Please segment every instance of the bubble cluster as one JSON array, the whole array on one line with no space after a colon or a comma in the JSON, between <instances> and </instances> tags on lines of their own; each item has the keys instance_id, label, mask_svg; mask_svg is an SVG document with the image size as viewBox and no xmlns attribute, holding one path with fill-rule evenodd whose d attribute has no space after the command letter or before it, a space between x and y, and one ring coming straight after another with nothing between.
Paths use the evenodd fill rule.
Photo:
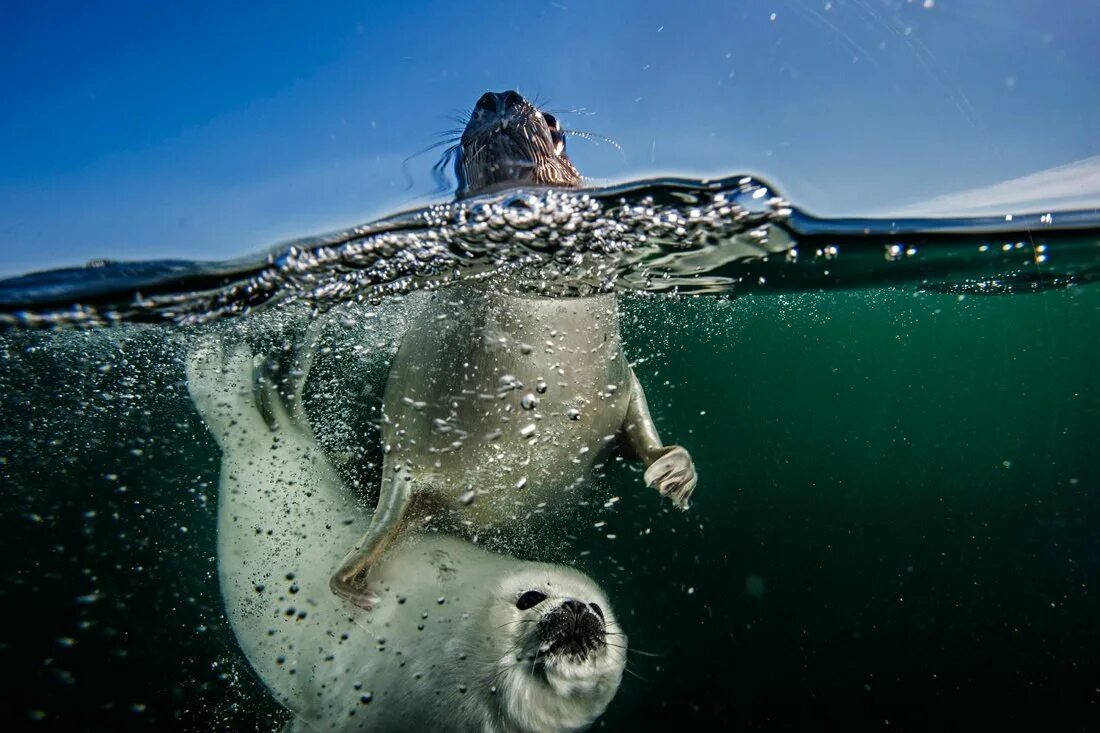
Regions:
<instances>
[{"instance_id":1,"label":"bubble cluster","mask_svg":"<svg viewBox=\"0 0 1100 733\"><path fill-rule=\"evenodd\" d=\"M97 327L126 322L193 324L246 313L261 307L298 302L320 309L342 302L378 303L391 295L441 287L460 280L492 280L495 287L548 296L580 296L620 290L675 294L808 290L902 282L926 283L929 277L952 283L994 267L1003 282L1050 263L1050 242L1059 240L1063 280L1085 281L1092 255L1086 233L1098 229L1095 213L1084 211L967 219L820 219L798 210L761 180L743 176L709 180L671 178L639 181L601 189L518 189L432 205L324 236L297 240L247 260L223 263L109 263L0 281L0 328ZM996 242L977 254L961 245L991 234ZM1024 232L1035 246L1014 246ZM891 270L878 269L885 258Z\"/></svg>"},{"instance_id":2,"label":"bubble cluster","mask_svg":"<svg viewBox=\"0 0 1100 733\"><path fill-rule=\"evenodd\" d=\"M789 216L790 209L763 184L748 177L715 182L685 182L663 186L624 186L604 190L523 189L434 205L324 237L293 242L225 279L221 285L200 290L174 289L159 282L155 295L123 290L113 299L99 294L96 304L78 303L56 308L56 291L50 291L54 302L43 308L1 309L0 322L10 326L98 326L127 321L166 321L187 325L243 313L262 305L303 300L316 306L349 301L379 301L388 295L438 287L462 279L500 278L504 286L545 294L578 295L644 285L650 262L677 251L688 251L739 238L743 233ZM770 250L766 236L744 240L743 256L762 256ZM193 278L179 277L180 286ZM669 263L658 263L663 273Z\"/></svg>"}]
</instances>

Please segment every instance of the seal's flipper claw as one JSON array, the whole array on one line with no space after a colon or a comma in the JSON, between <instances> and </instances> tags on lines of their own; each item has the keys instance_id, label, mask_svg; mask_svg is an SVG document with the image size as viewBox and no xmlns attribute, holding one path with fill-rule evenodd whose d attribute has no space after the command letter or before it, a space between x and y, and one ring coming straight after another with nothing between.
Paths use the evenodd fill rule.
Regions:
<instances>
[{"instance_id":1,"label":"seal's flipper claw","mask_svg":"<svg viewBox=\"0 0 1100 733\"><path fill-rule=\"evenodd\" d=\"M304 335L295 348L290 371L286 379L286 400L292 417L299 425L305 425L309 422L304 409L303 400L306 382L314 362L318 347L328 321L324 314L310 318Z\"/></svg>"},{"instance_id":2,"label":"seal's flipper claw","mask_svg":"<svg viewBox=\"0 0 1100 733\"><path fill-rule=\"evenodd\" d=\"M257 384L261 402L265 411L271 420L273 429L290 430L297 426L298 422L293 416L293 409L287 405L287 398L277 369L274 370L266 363L259 371L258 384ZM270 373L275 370L275 374Z\"/></svg>"},{"instance_id":3,"label":"seal's flipper claw","mask_svg":"<svg viewBox=\"0 0 1100 733\"><path fill-rule=\"evenodd\" d=\"M697 477L694 465L689 453L680 446L668 446L662 449L662 454L646 468L644 476L647 486L656 488L661 495L668 497L678 508L687 509L691 494L697 483Z\"/></svg>"},{"instance_id":4,"label":"seal's flipper claw","mask_svg":"<svg viewBox=\"0 0 1100 733\"><path fill-rule=\"evenodd\" d=\"M330 582L330 588L335 595L366 611L371 611L380 600L379 596L364 584L356 587L346 583L339 582L337 576L333 576Z\"/></svg>"},{"instance_id":5,"label":"seal's flipper claw","mask_svg":"<svg viewBox=\"0 0 1100 733\"><path fill-rule=\"evenodd\" d=\"M669 496L672 500L675 506L684 511L690 508L690 497L694 489L697 481L693 475L689 480L669 493Z\"/></svg>"},{"instance_id":6,"label":"seal's flipper claw","mask_svg":"<svg viewBox=\"0 0 1100 733\"><path fill-rule=\"evenodd\" d=\"M257 355L254 363L256 378L255 386L262 411L272 429L298 430L312 437L309 420L304 408L303 397L318 345L327 321L320 317L310 320L303 335L294 341L285 341L281 348L265 356Z\"/></svg>"},{"instance_id":7,"label":"seal's flipper claw","mask_svg":"<svg viewBox=\"0 0 1100 733\"><path fill-rule=\"evenodd\" d=\"M370 569L383 555L401 528L405 512L410 503L412 492L411 478L403 470L388 481L383 482L378 504L367 532L355 548L349 552L330 581L330 587L335 594L365 608L370 608L379 598L367 588L367 579ZM369 605L364 605L356 599L367 600ZM367 599L370 595L374 600Z\"/></svg>"},{"instance_id":8,"label":"seal's flipper claw","mask_svg":"<svg viewBox=\"0 0 1100 733\"><path fill-rule=\"evenodd\" d=\"M312 318L309 322L302 340L296 351L294 365L297 387L303 386L310 372L319 345L329 320L323 315L319 315Z\"/></svg>"}]
</instances>

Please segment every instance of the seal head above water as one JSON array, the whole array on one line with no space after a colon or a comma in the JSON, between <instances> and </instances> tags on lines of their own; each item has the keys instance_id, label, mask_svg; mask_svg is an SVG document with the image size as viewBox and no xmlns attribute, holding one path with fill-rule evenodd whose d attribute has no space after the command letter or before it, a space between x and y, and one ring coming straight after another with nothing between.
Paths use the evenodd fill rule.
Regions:
<instances>
[{"instance_id":1,"label":"seal head above water","mask_svg":"<svg viewBox=\"0 0 1100 733\"><path fill-rule=\"evenodd\" d=\"M514 90L500 93L487 92L480 97L462 134L455 161L455 172L458 183L457 198L525 185L569 187L581 186L582 177L566 154L564 130L554 115L539 110Z\"/></svg>"}]
</instances>

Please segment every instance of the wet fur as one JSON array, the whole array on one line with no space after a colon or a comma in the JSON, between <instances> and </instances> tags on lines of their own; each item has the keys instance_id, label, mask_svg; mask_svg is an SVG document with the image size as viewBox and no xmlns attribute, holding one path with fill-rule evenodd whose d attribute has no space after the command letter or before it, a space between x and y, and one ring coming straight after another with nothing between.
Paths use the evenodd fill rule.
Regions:
<instances>
[{"instance_id":1,"label":"wet fur","mask_svg":"<svg viewBox=\"0 0 1100 733\"><path fill-rule=\"evenodd\" d=\"M572 569L489 553L468 542L437 534L414 534L397 543L371 571L370 580L386 603L370 613L349 605L329 593L328 577L344 549L365 528L369 515L343 483L312 435L301 400L316 335L312 335L291 373L299 375L288 383L257 377L261 361L241 345L226 347L213 338L200 341L187 357L188 390L222 452L218 516L219 577L228 617L243 652L274 696L294 715L287 730L362 731L570 731L587 727L605 708L619 687L625 659L625 640L604 594L591 579ZM606 614L606 632L617 640L580 660L541 654L537 622L568 598L598 603ZM547 600L523 612L516 608L517 597L534 587L548 594Z\"/></svg>"}]
</instances>

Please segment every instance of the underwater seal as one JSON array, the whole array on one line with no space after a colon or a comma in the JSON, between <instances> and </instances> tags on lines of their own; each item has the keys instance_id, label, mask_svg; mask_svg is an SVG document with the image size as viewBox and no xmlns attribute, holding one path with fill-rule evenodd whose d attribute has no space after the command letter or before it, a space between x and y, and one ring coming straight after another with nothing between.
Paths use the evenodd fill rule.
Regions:
<instances>
[{"instance_id":1,"label":"underwater seal","mask_svg":"<svg viewBox=\"0 0 1100 733\"><path fill-rule=\"evenodd\" d=\"M693 461L684 447L662 445L647 405L645 395L623 352L615 293L565 298L539 297L497 282L443 288L432 295L427 307L409 326L392 365L384 396L384 474L377 508L367 533L355 544L331 579L332 591L366 610L379 600L369 581L369 571L403 530L430 520L450 531L472 535L523 523L538 506L566 501L616 449L642 461L645 481L684 510L697 483ZM555 116L539 110L514 91L484 94L478 101L457 147L455 165L459 198L515 186L580 186L581 177L566 155L564 133Z\"/></svg>"},{"instance_id":2,"label":"underwater seal","mask_svg":"<svg viewBox=\"0 0 1100 733\"><path fill-rule=\"evenodd\" d=\"M294 713L288 731L571 731L585 728L599 716L617 691L625 664L626 640L602 591L590 578L573 569L493 554L457 538L428 532L402 539L370 572L369 583L387 602L370 613L346 604L330 592L327 579L346 545L365 529L367 519L315 440L300 401L316 341L308 342L282 389L269 379L256 379L258 362L244 346L226 349L215 339L203 339L190 351L187 368L190 397L222 450L217 530L219 579L231 627L250 664L280 703Z\"/></svg>"}]
</instances>

